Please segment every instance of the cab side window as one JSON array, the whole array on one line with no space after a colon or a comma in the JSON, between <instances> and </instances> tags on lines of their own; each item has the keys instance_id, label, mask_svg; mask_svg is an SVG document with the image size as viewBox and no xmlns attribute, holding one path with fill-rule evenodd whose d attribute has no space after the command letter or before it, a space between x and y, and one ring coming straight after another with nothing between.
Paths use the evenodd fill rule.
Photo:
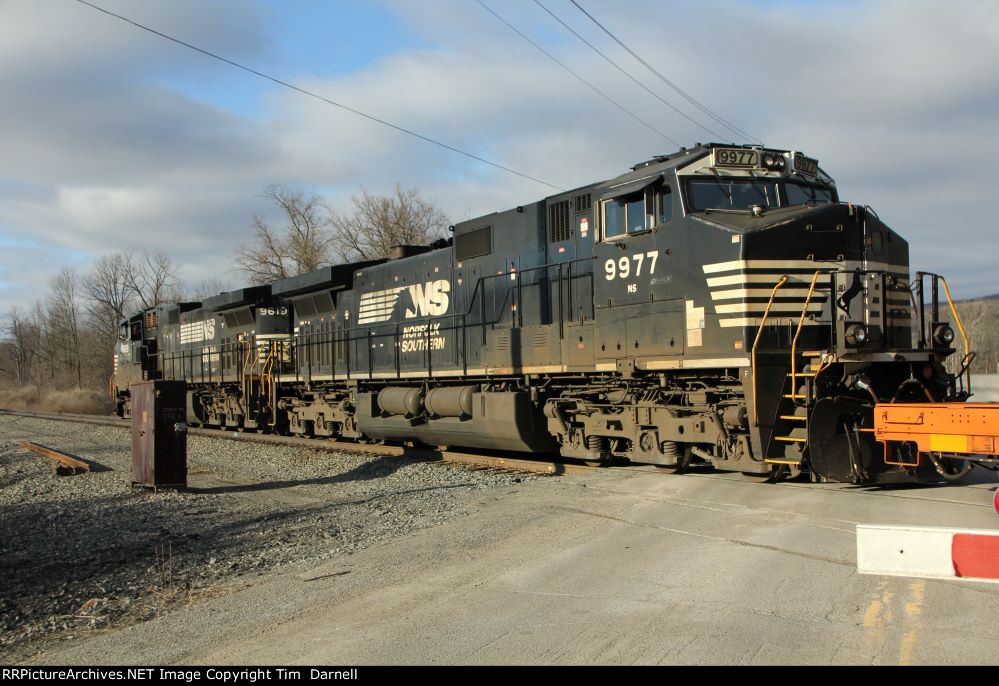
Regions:
<instances>
[{"instance_id":1,"label":"cab side window","mask_svg":"<svg viewBox=\"0 0 999 686\"><path fill-rule=\"evenodd\" d=\"M884 238L882 232L877 230L868 236L867 241L869 249L874 255L878 255L882 253L884 246Z\"/></svg>"},{"instance_id":2,"label":"cab side window","mask_svg":"<svg viewBox=\"0 0 999 686\"><path fill-rule=\"evenodd\" d=\"M605 240L629 234L640 233L652 229L655 222L655 217L652 202L652 196L646 189L603 202L603 236Z\"/></svg>"},{"instance_id":3,"label":"cab side window","mask_svg":"<svg viewBox=\"0 0 999 686\"><path fill-rule=\"evenodd\" d=\"M659 197L659 224L667 224L672 218L673 210L673 199L670 186L666 185L660 190Z\"/></svg>"}]
</instances>

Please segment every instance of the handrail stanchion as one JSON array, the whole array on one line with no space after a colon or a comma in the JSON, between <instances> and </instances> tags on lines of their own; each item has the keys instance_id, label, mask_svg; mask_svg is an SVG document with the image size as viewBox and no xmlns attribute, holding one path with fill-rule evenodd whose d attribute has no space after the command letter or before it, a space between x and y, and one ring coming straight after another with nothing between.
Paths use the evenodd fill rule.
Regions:
<instances>
[{"instance_id":1,"label":"handrail stanchion","mask_svg":"<svg viewBox=\"0 0 999 686\"><path fill-rule=\"evenodd\" d=\"M789 279L789 275L783 275L775 285L773 289L754 341L751 353L753 392L753 416L754 426L759 426L757 406L757 368L756 357L758 345L775 299L778 290L784 286Z\"/></svg>"},{"instance_id":2,"label":"handrail stanchion","mask_svg":"<svg viewBox=\"0 0 999 686\"><path fill-rule=\"evenodd\" d=\"M946 279L942 275L939 278L943 284L946 297L956 324L962 336L965 352L965 356L962 364L967 361L970 354L970 346L968 336L952 299ZM971 393L971 365L969 362L967 370L967 385L966 389L969 394Z\"/></svg>"},{"instance_id":3,"label":"handrail stanchion","mask_svg":"<svg viewBox=\"0 0 999 686\"><path fill-rule=\"evenodd\" d=\"M797 394L797 364L796 359L797 343L805 321L818 277L823 271L817 270L813 276L794 337L792 342L791 353L791 365L792 395Z\"/></svg>"}]
</instances>

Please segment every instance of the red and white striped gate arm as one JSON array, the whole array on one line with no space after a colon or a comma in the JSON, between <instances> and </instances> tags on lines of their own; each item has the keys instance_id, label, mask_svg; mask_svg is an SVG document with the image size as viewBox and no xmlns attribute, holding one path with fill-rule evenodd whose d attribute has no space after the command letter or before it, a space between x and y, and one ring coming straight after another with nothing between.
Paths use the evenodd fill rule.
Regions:
<instances>
[{"instance_id":1,"label":"red and white striped gate arm","mask_svg":"<svg viewBox=\"0 0 999 686\"><path fill-rule=\"evenodd\" d=\"M867 574L937 578L950 578L994 582L999 582L999 530L970 530L924 527L856 525L858 573Z\"/></svg>"}]
</instances>

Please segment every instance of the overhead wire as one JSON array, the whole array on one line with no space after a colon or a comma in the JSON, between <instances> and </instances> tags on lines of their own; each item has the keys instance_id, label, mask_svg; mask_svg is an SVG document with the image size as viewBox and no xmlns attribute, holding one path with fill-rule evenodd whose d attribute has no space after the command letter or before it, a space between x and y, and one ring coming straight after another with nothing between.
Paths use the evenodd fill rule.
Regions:
<instances>
[{"instance_id":1,"label":"overhead wire","mask_svg":"<svg viewBox=\"0 0 999 686\"><path fill-rule=\"evenodd\" d=\"M447 150L522 178L530 180L556 190L565 191L561 187L525 173L500 164L441 141L328 98L224 57L208 50L194 45L92 3L85 0L76 1L97 11L172 42L239 69L330 105Z\"/></svg>"},{"instance_id":2,"label":"overhead wire","mask_svg":"<svg viewBox=\"0 0 999 686\"><path fill-rule=\"evenodd\" d=\"M573 5L621 47L667 85L693 105L722 125L738 135L751 142L759 142L759 139L727 121L691 96L661 73L629 47L594 17L575 0L569 0Z\"/></svg>"},{"instance_id":3,"label":"overhead wire","mask_svg":"<svg viewBox=\"0 0 999 686\"><path fill-rule=\"evenodd\" d=\"M727 137L705 126L700 122L690 116L649 88L576 31L547 7L539 0L533 0L536 4L566 29L620 72L647 92L672 110L703 130L723 141Z\"/></svg>"},{"instance_id":4,"label":"overhead wire","mask_svg":"<svg viewBox=\"0 0 999 686\"><path fill-rule=\"evenodd\" d=\"M667 135L650 124L592 84L578 73L559 60L539 44L517 28L487 5L483 0L475 0L478 4L522 38L584 84L630 117L658 135L678 147L682 147L682 144Z\"/></svg>"}]
</instances>

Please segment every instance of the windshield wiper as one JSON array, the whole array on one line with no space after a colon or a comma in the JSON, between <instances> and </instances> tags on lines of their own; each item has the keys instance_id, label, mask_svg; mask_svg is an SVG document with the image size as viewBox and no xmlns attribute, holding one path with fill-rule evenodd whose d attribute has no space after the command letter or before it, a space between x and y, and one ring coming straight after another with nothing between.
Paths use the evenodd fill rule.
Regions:
<instances>
[{"instance_id":1,"label":"windshield wiper","mask_svg":"<svg viewBox=\"0 0 999 686\"><path fill-rule=\"evenodd\" d=\"M721 189L728 199L730 208L734 206L734 200L732 192L730 190L726 190L726 188L721 181L718 173L716 169L712 168L711 170L715 178L715 182L717 186ZM714 208L717 209L723 209L721 208Z\"/></svg>"}]
</instances>

